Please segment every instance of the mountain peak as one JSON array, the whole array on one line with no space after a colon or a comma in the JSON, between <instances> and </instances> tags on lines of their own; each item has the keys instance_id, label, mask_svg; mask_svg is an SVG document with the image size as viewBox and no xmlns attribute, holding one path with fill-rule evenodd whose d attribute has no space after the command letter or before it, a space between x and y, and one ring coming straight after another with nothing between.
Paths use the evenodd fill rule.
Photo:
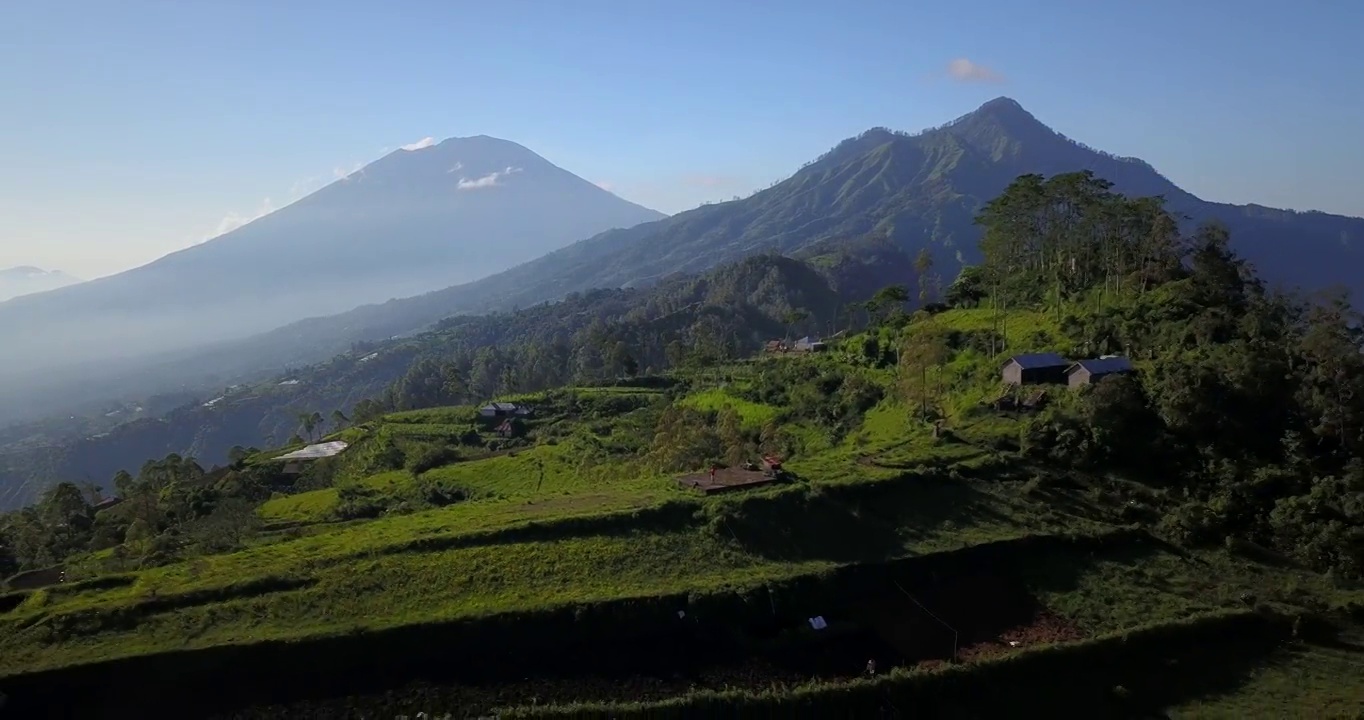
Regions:
<instances>
[{"instance_id":1,"label":"mountain peak","mask_svg":"<svg viewBox=\"0 0 1364 720\"><path fill-rule=\"evenodd\" d=\"M983 104L978 108L977 112L1027 112L1019 102L1006 96L999 96Z\"/></svg>"},{"instance_id":2,"label":"mountain peak","mask_svg":"<svg viewBox=\"0 0 1364 720\"><path fill-rule=\"evenodd\" d=\"M1008 97L1002 96L993 99L981 105L978 109L959 119L959 121L976 120L988 120L996 123L1006 130L1016 130L1044 128L1050 131L1048 127L1028 111L1017 101Z\"/></svg>"}]
</instances>

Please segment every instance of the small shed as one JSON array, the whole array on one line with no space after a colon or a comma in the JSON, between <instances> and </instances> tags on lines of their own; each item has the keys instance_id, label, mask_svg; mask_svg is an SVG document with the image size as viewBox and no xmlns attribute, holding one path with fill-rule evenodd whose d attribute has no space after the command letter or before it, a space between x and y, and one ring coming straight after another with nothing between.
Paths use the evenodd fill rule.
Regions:
<instances>
[{"instance_id":1,"label":"small shed","mask_svg":"<svg viewBox=\"0 0 1364 720\"><path fill-rule=\"evenodd\" d=\"M1067 382L1070 387L1077 387L1093 384L1111 375L1126 374L1133 372L1134 368L1128 358L1119 356L1107 356L1099 358L1080 360L1069 367L1066 371Z\"/></svg>"},{"instance_id":2,"label":"small shed","mask_svg":"<svg viewBox=\"0 0 1364 720\"><path fill-rule=\"evenodd\" d=\"M826 349L826 345L821 340L806 336L796 341L793 346L796 351L801 352L820 352Z\"/></svg>"},{"instance_id":3,"label":"small shed","mask_svg":"<svg viewBox=\"0 0 1364 720\"><path fill-rule=\"evenodd\" d=\"M479 409L479 415L484 418L517 417L527 417L534 413L532 408L515 403L505 402L492 402Z\"/></svg>"},{"instance_id":4,"label":"small shed","mask_svg":"<svg viewBox=\"0 0 1364 720\"><path fill-rule=\"evenodd\" d=\"M1005 383L1016 385L1043 384L1064 384L1067 378L1067 368L1072 364L1057 354L1051 353L1032 353L1012 356L1002 367L1002 378Z\"/></svg>"},{"instance_id":5,"label":"small shed","mask_svg":"<svg viewBox=\"0 0 1364 720\"><path fill-rule=\"evenodd\" d=\"M300 474L303 470L305 463L338 455L348 448L349 444L344 441L333 441L309 445L299 450L273 458L273 461L286 463L283 472L290 475Z\"/></svg>"}]
</instances>

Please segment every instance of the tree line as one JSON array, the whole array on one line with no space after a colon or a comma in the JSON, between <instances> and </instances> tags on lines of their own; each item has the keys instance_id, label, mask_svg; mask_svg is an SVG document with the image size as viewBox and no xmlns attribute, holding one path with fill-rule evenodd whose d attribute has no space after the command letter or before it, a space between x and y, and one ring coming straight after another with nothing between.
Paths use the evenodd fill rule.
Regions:
<instances>
[{"instance_id":1,"label":"tree line","mask_svg":"<svg viewBox=\"0 0 1364 720\"><path fill-rule=\"evenodd\" d=\"M1180 507L1162 521L1162 528L1186 541L1219 542L1242 538L1272 548L1318 568L1357 577L1364 573L1364 319L1340 289L1306 293L1269 288L1233 250L1231 236L1219 223L1202 224L1186 235L1160 198L1126 198L1113 192L1109 183L1086 172L1044 178L1023 175L980 213L982 263L964 272L948 291L948 301L992 308L998 352L1030 350L1004 335L1009 308L1046 308L1074 342L1076 354L1122 353L1135 359L1143 370L1135 377L1102 382L1087 394L1078 411L1045 413L1030 429L1029 451L1063 462L1125 468L1180 494Z\"/></svg>"}]
</instances>

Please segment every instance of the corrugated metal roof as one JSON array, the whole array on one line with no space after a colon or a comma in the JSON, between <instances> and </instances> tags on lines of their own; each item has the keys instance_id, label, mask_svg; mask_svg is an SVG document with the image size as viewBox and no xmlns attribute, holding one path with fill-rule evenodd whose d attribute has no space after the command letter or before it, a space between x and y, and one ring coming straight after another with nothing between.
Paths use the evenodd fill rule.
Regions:
<instances>
[{"instance_id":1,"label":"corrugated metal roof","mask_svg":"<svg viewBox=\"0 0 1364 720\"><path fill-rule=\"evenodd\" d=\"M1011 357L1008 362L1016 363L1025 369L1034 369L1052 367L1069 366L1070 362L1055 353L1032 353L1030 354L1022 354Z\"/></svg>"},{"instance_id":2,"label":"corrugated metal roof","mask_svg":"<svg viewBox=\"0 0 1364 720\"><path fill-rule=\"evenodd\" d=\"M334 441L306 446L299 450L274 458L277 461L316 459L335 456L343 451L348 447L348 443L344 441Z\"/></svg>"},{"instance_id":3,"label":"corrugated metal roof","mask_svg":"<svg viewBox=\"0 0 1364 720\"><path fill-rule=\"evenodd\" d=\"M1133 371L1133 366L1128 358L1119 356L1081 360L1076 362L1067 372L1072 372L1077 368L1081 367L1093 374L1106 374Z\"/></svg>"}]
</instances>

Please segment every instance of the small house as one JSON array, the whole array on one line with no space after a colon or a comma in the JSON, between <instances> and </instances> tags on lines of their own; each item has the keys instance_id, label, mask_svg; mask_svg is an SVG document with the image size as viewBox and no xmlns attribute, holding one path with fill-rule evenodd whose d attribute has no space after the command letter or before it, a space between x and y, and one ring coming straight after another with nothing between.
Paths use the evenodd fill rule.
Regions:
<instances>
[{"instance_id":1,"label":"small house","mask_svg":"<svg viewBox=\"0 0 1364 720\"><path fill-rule=\"evenodd\" d=\"M767 353L777 353L786 352L788 348L785 342L781 340L771 340L766 343L764 348Z\"/></svg>"},{"instance_id":2,"label":"small house","mask_svg":"<svg viewBox=\"0 0 1364 720\"><path fill-rule=\"evenodd\" d=\"M820 352L826 349L825 345L822 341L807 336L797 340L794 344L794 350L801 352Z\"/></svg>"},{"instance_id":3,"label":"small house","mask_svg":"<svg viewBox=\"0 0 1364 720\"><path fill-rule=\"evenodd\" d=\"M1134 368L1128 358L1119 356L1107 356L1099 358L1080 360L1070 366L1066 371L1067 382L1070 387L1077 387L1093 384L1111 375L1127 374L1133 372Z\"/></svg>"},{"instance_id":4,"label":"small house","mask_svg":"<svg viewBox=\"0 0 1364 720\"><path fill-rule=\"evenodd\" d=\"M1005 383L1016 385L1045 384L1064 384L1067 379L1067 368L1072 364L1057 354L1051 353L1032 353L1016 355L1008 359L1002 368L1002 378Z\"/></svg>"},{"instance_id":5,"label":"small house","mask_svg":"<svg viewBox=\"0 0 1364 720\"><path fill-rule=\"evenodd\" d=\"M531 408L516 403L502 402L492 402L480 408L478 412L480 416L486 419L514 417L526 417L534 413Z\"/></svg>"}]
</instances>

